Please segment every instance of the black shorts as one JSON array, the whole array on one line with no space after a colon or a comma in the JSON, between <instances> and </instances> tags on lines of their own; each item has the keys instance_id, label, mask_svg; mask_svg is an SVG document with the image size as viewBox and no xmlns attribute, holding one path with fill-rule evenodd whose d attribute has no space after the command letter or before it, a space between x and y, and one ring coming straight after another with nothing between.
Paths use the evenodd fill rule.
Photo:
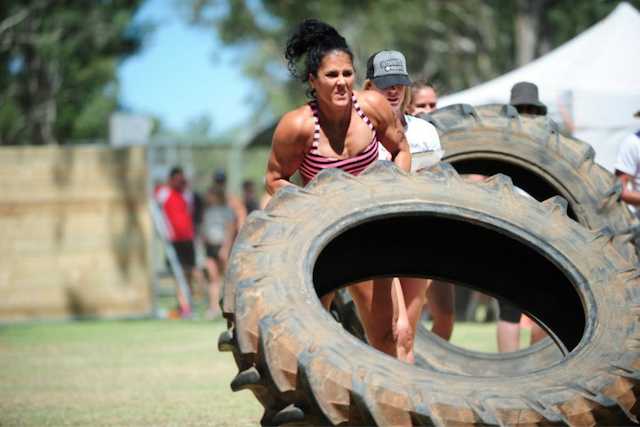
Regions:
<instances>
[{"instance_id":1,"label":"black shorts","mask_svg":"<svg viewBox=\"0 0 640 427\"><path fill-rule=\"evenodd\" d=\"M195 250L193 241L176 241L172 243L177 255L178 260L183 268L191 268L195 267Z\"/></svg>"},{"instance_id":2,"label":"black shorts","mask_svg":"<svg viewBox=\"0 0 640 427\"><path fill-rule=\"evenodd\" d=\"M498 298L499 310L499 319L511 323L519 323L521 316L522 312L518 310L515 306L508 302Z\"/></svg>"},{"instance_id":3,"label":"black shorts","mask_svg":"<svg viewBox=\"0 0 640 427\"><path fill-rule=\"evenodd\" d=\"M219 258L219 254L221 247L221 245L212 245L207 243L205 246L206 256L217 260Z\"/></svg>"}]
</instances>

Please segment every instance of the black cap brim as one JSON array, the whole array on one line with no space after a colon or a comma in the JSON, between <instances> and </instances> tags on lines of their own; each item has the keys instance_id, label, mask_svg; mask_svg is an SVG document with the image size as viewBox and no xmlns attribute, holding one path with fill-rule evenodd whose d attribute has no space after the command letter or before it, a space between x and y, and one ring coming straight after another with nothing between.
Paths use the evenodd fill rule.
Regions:
<instances>
[{"instance_id":1,"label":"black cap brim","mask_svg":"<svg viewBox=\"0 0 640 427\"><path fill-rule=\"evenodd\" d=\"M411 87L412 85L411 81L407 75L397 74L387 75L374 78L375 85L380 89L386 89L392 86L397 85L403 85Z\"/></svg>"}]
</instances>

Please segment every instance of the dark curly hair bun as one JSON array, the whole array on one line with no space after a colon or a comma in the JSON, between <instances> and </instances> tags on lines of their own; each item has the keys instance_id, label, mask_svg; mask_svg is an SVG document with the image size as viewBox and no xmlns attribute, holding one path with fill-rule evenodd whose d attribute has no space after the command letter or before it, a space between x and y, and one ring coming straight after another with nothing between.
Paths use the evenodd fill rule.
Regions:
<instances>
[{"instance_id":1,"label":"dark curly hair bun","mask_svg":"<svg viewBox=\"0 0 640 427\"><path fill-rule=\"evenodd\" d=\"M345 40L332 26L312 18L308 18L299 24L290 31L287 40L285 50L285 57L288 62L288 68L292 76L304 83L308 83L308 77L310 73L317 77L317 71L321 64L325 54L337 50L347 53L353 61L353 55ZM304 56L305 64L304 70L300 70L297 65ZM307 95L312 98L316 96L313 90L310 86L307 91Z\"/></svg>"}]
</instances>

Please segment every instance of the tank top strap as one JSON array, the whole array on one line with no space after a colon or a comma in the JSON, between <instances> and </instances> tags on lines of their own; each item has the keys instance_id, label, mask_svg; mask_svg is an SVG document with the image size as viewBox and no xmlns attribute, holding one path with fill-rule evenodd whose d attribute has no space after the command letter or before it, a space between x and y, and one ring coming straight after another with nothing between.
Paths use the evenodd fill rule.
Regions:
<instances>
[{"instance_id":1,"label":"tank top strap","mask_svg":"<svg viewBox=\"0 0 640 427\"><path fill-rule=\"evenodd\" d=\"M357 101L355 94L352 94L352 101L355 109L358 114L369 127L371 129L375 137L375 129L371 121L362 110Z\"/></svg>"},{"instance_id":2,"label":"tank top strap","mask_svg":"<svg viewBox=\"0 0 640 427\"><path fill-rule=\"evenodd\" d=\"M320 126L318 114L317 103L316 101L312 101L308 103L312 111L314 119L314 136L312 146L312 150L317 151L319 145L320 131Z\"/></svg>"}]
</instances>

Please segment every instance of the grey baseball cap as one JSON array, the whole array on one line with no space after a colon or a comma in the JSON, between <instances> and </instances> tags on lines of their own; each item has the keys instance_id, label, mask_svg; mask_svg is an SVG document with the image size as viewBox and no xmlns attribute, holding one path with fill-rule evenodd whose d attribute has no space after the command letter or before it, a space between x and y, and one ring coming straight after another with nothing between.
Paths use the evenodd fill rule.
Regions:
<instances>
[{"instance_id":1,"label":"grey baseball cap","mask_svg":"<svg viewBox=\"0 0 640 427\"><path fill-rule=\"evenodd\" d=\"M366 78L374 80L375 84L378 88L383 89L396 85L412 86L411 81L408 76L405 58L403 54L397 51L384 50L372 55L367 62L367 73Z\"/></svg>"},{"instance_id":2,"label":"grey baseball cap","mask_svg":"<svg viewBox=\"0 0 640 427\"><path fill-rule=\"evenodd\" d=\"M543 109L545 115L547 110L546 105L541 102L538 97L538 88L535 84L528 82L519 82L512 87L510 104L514 106L523 105L534 105Z\"/></svg>"}]
</instances>

